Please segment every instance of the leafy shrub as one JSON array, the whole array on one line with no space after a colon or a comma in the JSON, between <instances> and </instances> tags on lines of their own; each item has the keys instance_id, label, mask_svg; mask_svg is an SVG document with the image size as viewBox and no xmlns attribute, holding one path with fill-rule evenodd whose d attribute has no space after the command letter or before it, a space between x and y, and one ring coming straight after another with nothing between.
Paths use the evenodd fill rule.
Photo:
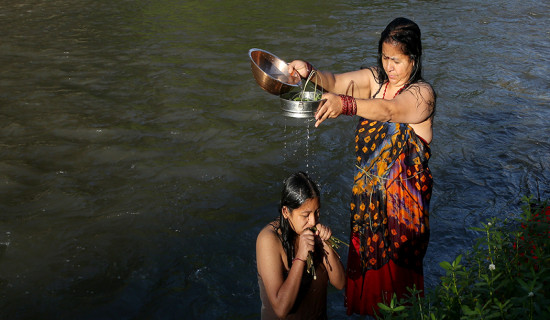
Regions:
<instances>
[{"instance_id":1,"label":"leafy shrub","mask_svg":"<svg viewBox=\"0 0 550 320\"><path fill-rule=\"evenodd\" d=\"M472 228L481 234L470 251L460 255L452 262L443 261L439 264L446 272L439 285L422 296L420 292L414 288L410 289L408 297L398 301L395 297L388 305L380 304L379 319L550 319L550 301L549 292L545 288L549 285L550 275L550 207L547 201L534 201L530 198L524 197L523 211L519 219L503 220L493 218L478 228Z\"/></svg>"}]
</instances>

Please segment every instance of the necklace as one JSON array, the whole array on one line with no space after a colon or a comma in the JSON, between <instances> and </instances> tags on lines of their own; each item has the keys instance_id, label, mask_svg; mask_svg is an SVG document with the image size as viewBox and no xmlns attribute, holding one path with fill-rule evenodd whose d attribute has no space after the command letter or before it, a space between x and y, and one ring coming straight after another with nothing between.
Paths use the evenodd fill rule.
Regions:
<instances>
[{"instance_id":1,"label":"necklace","mask_svg":"<svg viewBox=\"0 0 550 320\"><path fill-rule=\"evenodd\" d=\"M407 84L406 84L398 90L395 94L393 98L394 98L403 90L409 85ZM390 81L386 82L385 88L383 93L383 97L382 99L386 98L385 97L385 95L389 82Z\"/></svg>"}]
</instances>

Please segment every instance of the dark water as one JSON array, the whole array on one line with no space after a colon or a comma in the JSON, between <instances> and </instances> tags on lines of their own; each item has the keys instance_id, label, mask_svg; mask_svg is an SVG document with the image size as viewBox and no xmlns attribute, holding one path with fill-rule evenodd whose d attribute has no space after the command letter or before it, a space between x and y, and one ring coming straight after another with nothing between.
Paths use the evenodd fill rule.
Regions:
<instances>
[{"instance_id":1,"label":"dark water","mask_svg":"<svg viewBox=\"0 0 550 320\"><path fill-rule=\"evenodd\" d=\"M391 1L315 1L291 2L205 1L3 0L0 9L0 319L257 319L260 306L255 269L255 239L259 229L274 217L282 180L296 170L306 170L321 184L323 219L340 238L348 238L348 203L353 169L353 131L357 119L339 118L316 128L308 120L287 118L281 114L278 98L261 90L252 79L247 53L250 48L263 48L288 61L300 57L325 70L343 72L374 63L378 36L388 22L399 15L414 19L423 30L425 78L435 86L438 96L431 165L435 180L431 213L432 235L425 268L427 285L433 286L441 273L438 262L451 259L470 245L475 234L468 228L493 216L512 217L519 211L521 196L531 194L548 199L550 175L550 41L548 1L408 1L398 4ZM341 291L329 294L329 318L346 319Z\"/></svg>"}]
</instances>

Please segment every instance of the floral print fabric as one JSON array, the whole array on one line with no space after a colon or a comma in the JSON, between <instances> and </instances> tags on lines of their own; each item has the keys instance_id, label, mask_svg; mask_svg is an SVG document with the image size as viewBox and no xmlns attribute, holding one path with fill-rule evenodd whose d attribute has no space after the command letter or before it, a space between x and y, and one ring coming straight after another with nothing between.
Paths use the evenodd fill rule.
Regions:
<instances>
[{"instance_id":1,"label":"floral print fabric","mask_svg":"<svg viewBox=\"0 0 550 320\"><path fill-rule=\"evenodd\" d=\"M399 266L414 270L419 276L423 274L422 261L427 249L429 237L429 220L428 213L433 181L428 165L430 154L430 148L414 131L408 124L381 122L361 119L356 130L355 147L357 156L351 205L351 229L350 256L360 257L360 266L348 264L348 277L355 279L364 275L368 270L379 269L391 260Z\"/></svg>"}]
</instances>

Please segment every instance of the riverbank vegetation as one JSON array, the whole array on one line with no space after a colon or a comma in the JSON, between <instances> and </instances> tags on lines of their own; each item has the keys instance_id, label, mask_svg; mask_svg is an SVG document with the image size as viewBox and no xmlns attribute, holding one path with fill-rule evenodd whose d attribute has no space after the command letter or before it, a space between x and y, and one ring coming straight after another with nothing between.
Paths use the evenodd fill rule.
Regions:
<instances>
[{"instance_id":1,"label":"riverbank vegetation","mask_svg":"<svg viewBox=\"0 0 550 320\"><path fill-rule=\"evenodd\" d=\"M550 206L548 202L525 197L522 211L518 218L504 219L491 218L480 227L472 228L480 234L472 249L458 256L451 262L444 261L439 264L446 272L438 286L422 295L418 290L410 289L410 295L402 300L393 299L389 304L378 304L381 308L378 319L532 319L550 319L550 296L548 288L550 280Z\"/></svg>"}]
</instances>

